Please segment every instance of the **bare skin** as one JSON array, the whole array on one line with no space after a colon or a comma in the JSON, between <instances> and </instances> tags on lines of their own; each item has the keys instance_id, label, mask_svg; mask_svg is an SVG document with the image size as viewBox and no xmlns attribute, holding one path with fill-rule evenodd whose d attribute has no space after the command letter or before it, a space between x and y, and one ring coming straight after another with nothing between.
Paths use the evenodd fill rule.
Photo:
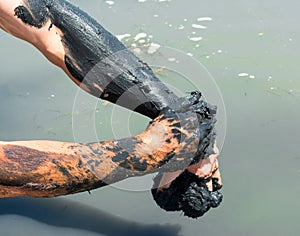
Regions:
<instances>
[{"instance_id":1,"label":"bare skin","mask_svg":"<svg viewBox=\"0 0 300 236\"><path fill-rule=\"evenodd\" d=\"M14 8L25 3L21 0L2 0L0 3L0 27L5 31L12 35L30 43L40 50L48 60L60 68L75 82L80 86L81 86L73 77L66 67L64 60L65 52L61 40L61 31L56 27L51 25L50 21L45 24L42 28L38 29L25 24L21 20L14 16ZM197 163L188 167L187 169L198 176L206 178L210 177L214 177L218 178L221 185L221 177L219 172L217 159L219 155L218 149L215 145L215 153L206 159L204 159ZM160 187L161 186L167 187L183 170L181 171L165 173L161 181ZM209 189L212 189L212 184L210 181L208 184ZM33 145L35 144L23 142L23 145ZM42 141L37 145L43 145Z\"/></svg>"},{"instance_id":2,"label":"bare skin","mask_svg":"<svg viewBox=\"0 0 300 236\"><path fill-rule=\"evenodd\" d=\"M198 177L203 178L207 178L211 177L216 178L219 180L219 184L222 185L221 175L219 170L218 159L220 153L218 149L215 145L215 154L210 155L207 159L203 159L201 160L197 163L186 168L190 171L190 172L196 174ZM179 176L183 171L184 170L178 170L180 171L172 172L165 172L163 176L160 183L160 188L167 188L175 178ZM207 184L209 190L212 190L212 180L210 180Z\"/></svg>"}]
</instances>

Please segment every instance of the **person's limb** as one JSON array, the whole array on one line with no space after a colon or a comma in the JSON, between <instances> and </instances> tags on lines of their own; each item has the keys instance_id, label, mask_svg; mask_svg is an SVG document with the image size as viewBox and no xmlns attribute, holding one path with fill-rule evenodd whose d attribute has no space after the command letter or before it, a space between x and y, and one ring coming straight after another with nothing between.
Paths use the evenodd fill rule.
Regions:
<instances>
[{"instance_id":1,"label":"person's limb","mask_svg":"<svg viewBox=\"0 0 300 236\"><path fill-rule=\"evenodd\" d=\"M0 197L7 197L21 195L43 197L47 197L67 194L89 190L100 186L99 184L109 184L134 176L139 176L158 171L175 171L185 168L195 157L195 147L198 146L199 140L194 138L199 135L199 121L197 116L191 116L188 112L194 112L194 107L203 104L198 104L190 105L190 111L175 112L170 110L152 121L144 132L136 136L123 139L91 143L69 143L50 141L30 141L8 142L0 142ZM7 190L7 185L12 191L10 196ZM178 123L181 123L181 127L178 127ZM182 158L183 154L187 158Z\"/></svg>"},{"instance_id":2,"label":"person's limb","mask_svg":"<svg viewBox=\"0 0 300 236\"><path fill-rule=\"evenodd\" d=\"M218 162L218 158L220 154L220 153L216 145L215 144L214 151L215 153L210 155L210 156L205 159L201 159L200 161L195 164L191 165L186 168L188 171L198 176L199 178L210 179L207 183L208 188L211 192L213 190L212 185L213 183L212 178L218 179L218 183L221 187L222 185L221 174L220 174ZM162 189L165 189L169 187L172 181L176 179L184 170L178 170L180 171L172 172L165 172L162 176L158 187L158 191Z\"/></svg>"},{"instance_id":3,"label":"person's limb","mask_svg":"<svg viewBox=\"0 0 300 236\"><path fill-rule=\"evenodd\" d=\"M73 81L80 84L79 78L74 78L66 65L66 56L70 56L71 52L69 51L72 43L79 44L86 44L89 42L82 42L80 38L76 38L75 31L65 29L64 25L58 24L56 21L64 18L63 13L58 11L59 6L54 5L50 8L46 6L45 1L40 1L40 4L33 4L34 1L8 0L4 0L0 2L0 26L9 33L29 42L39 49L50 61L63 69ZM37 19L33 22L30 22L30 19L24 15L19 15L21 10L20 6L32 11L30 11L33 16L35 12L39 12L41 15L41 19ZM81 12L77 12L72 8L68 9L72 26L78 31L82 30L82 24L76 25L74 19L78 19L78 14ZM106 36L113 39L114 47L117 48L123 49L123 45L116 41L111 34L107 34ZM65 39L65 35L79 42L71 42ZM86 90L95 94L94 89L84 87ZM171 179L172 174L166 174L167 179ZM59 4L64 4L64 1L53 1ZM105 33L106 32L101 26L98 30ZM193 173L197 170L192 168L188 169ZM106 45L109 50L113 50L110 45ZM82 64L82 62L78 62L79 58L75 56L78 64ZM86 50L90 50L91 48L84 47ZM98 81L97 86L102 83ZM154 77L154 75L150 73L150 76ZM47 15L50 11L51 16ZM98 54L99 59L102 55ZM92 78L86 78L87 81ZM149 99L153 99L151 96Z\"/></svg>"},{"instance_id":4,"label":"person's limb","mask_svg":"<svg viewBox=\"0 0 300 236\"><path fill-rule=\"evenodd\" d=\"M31 43L36 47L53 63L62 68L75 83L88 92L93 95L136 111L151 118L157 117L162 110L169 104L175 101L178 97L157 78L147 64L143 62L128 50L120 41L84 12L63 0L40 1L32 0L1 0L0 10L3 16L0 19L0 24L3 29L12 34Z\"/></svg>"},{"instance_id":5,"label":"person's limb","mask_svg":"<svg viewBox=\"0 0 300 236\"><path fill-rule=\"evenodd\" d=\"M1 27L8 32L31 43L39 49L50 61L63 69L69 76L74 81L89 93L138 112L152 118L157 117L165 108L178 99L172 92L157 79L149 67L131 53L125 50L125 47L112 35L96 22L84 13L63 0L40 1L32 0L17 1L15 0L2 0L0 4L1 17L0 22ZM181 154L181 160L190 151L197 151L193 148ZM202 138L198 147L203 147ZM191 170L196 173L199 172L198 168ZM86 76L93 70L92 76ZM213 122L209 121L211 125L209 129L213 127ZM200 165L202 169L208 165ZM182 103L182 109L187 104ZM213 143L214 137L209 141ZM194 137L201 136L199 134Z\"/></svg>"},{"instance_id":6,"label":"person's limb","mask_svg":"<svg viewBox=\"0 0 300 236\"><path fill-rule=\"evenodd\" d=\"M172 134L171 130L175 128L171 122L161 117L154 121L142 134L130 138L93 143L82 144L51 141L32 141L0 142L0 197L10 197L20 195L40 197L47 197L74 193L89 190L119 181L129 177L143 175L157 170L163 164L163 160L167 160L169 152L181 152L183 148L188 150L189 146L183 147L176 143L176 137ZM172 144L166 143L165 139L173 140ZM7 193L7 185L11 191Z\"/></svg>"}]
</instances>

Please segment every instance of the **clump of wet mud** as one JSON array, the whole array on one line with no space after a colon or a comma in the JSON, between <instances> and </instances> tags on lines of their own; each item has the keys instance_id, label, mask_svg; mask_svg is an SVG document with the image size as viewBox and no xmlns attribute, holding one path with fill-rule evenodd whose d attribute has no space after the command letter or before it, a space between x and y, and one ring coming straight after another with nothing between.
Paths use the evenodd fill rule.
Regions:
<instances>
[{"instance_id":1,"label":"clump of wet mud","mask_svg":"<svg viewBox=\"0 0 300 236\"><path fill-rule=\"evenodd\" d=\"M194 174L186 170L182 173L172 182L168 188L158 188L160 182L162 177L162 173L158 174L154 179L154 187L152 190L152 194L154 199L159 206L163 209L167 211L182 211L184 215L192 218L197 218L203 216L210 208L214 208L219 206L223 199L223 195L217 190L220 190L222 186L218 184L218 178L212 178L213 186L213 191L208 190L206 184L210 179L199 178Z\"/></svg>"}]
</instances>

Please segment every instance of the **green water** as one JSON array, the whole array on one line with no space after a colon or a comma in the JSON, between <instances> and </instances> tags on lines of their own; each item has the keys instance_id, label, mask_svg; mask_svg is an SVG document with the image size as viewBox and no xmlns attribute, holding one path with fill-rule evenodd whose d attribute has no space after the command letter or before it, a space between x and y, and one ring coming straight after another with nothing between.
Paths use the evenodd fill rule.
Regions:
<instances>
[{"instance_id":1,"label":"green water","mask_svg":"<svg viewBox=\"0 0 300 236\"><path fill-rule=\"evenodd\" d=\"M127 191L113 186L93 191L91 195L84 193L59 198L38 200L25 198L0 200L0 235L128 235L285 235L298 235L300 228L299 220L300 170L300 153L297 145L300 139L299 130L300 105L299 50L300 31L298 26L300 2L294 0L282 1L238 1L230 0L223 2L217 1L175 0L159 2L159 1L116 0L111 6L104 1L72 1L93 16L115 35L130 33L128 45L137 34L143 32L153 36L150 40L155 43L189 53L206 68L215 80L223 96L227 117L227 132L220 159L224 185L223 191L224 201L220 207L212 210L203 217L197 220L188 219L178 213L167 213L158 208L152 199L149 191ZM42 139L73 141L72 117L73 105L78 89L61 71L50 64L31 46L0 31L0 69L0 140L19 140ZM85 94L86 103L96 104L97 139L107 139L126 135L128 131L113 132L112 127L122 127L123 120L112 118L115 111L120 111L111 105L104 105ZM92 115L91 110L87 109L73 115L73 118L79 117L80 122L74 129L76 134L80 131L80 139L87 140L94 138L86 130L84 121ZM145 127L148 120L136 114L128 120L130 133L140 133ZM160 76L167 84L186 90L178 74L165 70ZM219 136L224 137L225 114L221 112L219 120ZM211 17L212 21L196 21L201 17ZM210 97L209 91L205 87L200 88L206 96ZM203 37L201 41L190 41L190 37ZM204 25L207 29L200 29L191 24ZM185 65L185 61L180 61L178 65ZM241 73L249 74L243 77Z\"/></svg>"}]
</instances>

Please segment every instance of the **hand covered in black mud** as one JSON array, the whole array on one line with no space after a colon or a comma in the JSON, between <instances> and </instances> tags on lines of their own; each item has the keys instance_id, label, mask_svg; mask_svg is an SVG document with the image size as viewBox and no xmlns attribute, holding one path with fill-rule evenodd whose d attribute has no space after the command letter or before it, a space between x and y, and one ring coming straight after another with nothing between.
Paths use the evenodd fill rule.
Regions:
<instances>
[{"instance_id":1,"label":"hand covered in black mud","mask_svg":"<svg viewBox=\"0 0 300 236\"><path fill-rule=\"evenodd\" d=\"M154 199L159 206L163 209L167 211L183 211L184 215L193 218L197 218L205 214L210 208L214 208L219 206L222 201L223 195L217 190L220 190L222 186L218 178L213 177L207 178L200 178L196 175L192 173L185 169L175 180L174 179L168 187L164 186L160 188L155 188L155 186L159 184L163 176L162 172L154 178L154 187L152 190L152 194ZM211 191L208 187L207 183L211 181Z\"/></svg>"},{"instance_id":2,"label":"hand covered in black mud","mask_svg":"<svg viewBox=\"0 0 300 236\"><path fill-rule=\"evenodd\" d=\"M215 128L217 107L210 104L200 99L201 97L201 92L195 91L188 96L180 98L175 102L164 109L159 117L160 121L165 120L169 121L167 123L172 129L171 131L173 136L177 141L179 147L180 145L180 151L174 151L175 156L170 159L166 162L168 164L161 167L161 171L167 172L170 171L183 170L188 166L199 162L200 160L209 158L211 155L216 153L215 148L216 132ZM177 161L183 159L183 161Z\"/></svg>"},{"instance_id":3,"label":"hand covered in black mud","mask_svg":"<svg viewBox=\"0 0 300 236\"><path fill-rule=\"evenodd\" d=\"M154 185L152 191L153 198L159 206L167 211L183 211L186 216L194 218L200 217L210 209L219 206L223 197L219 191L222 186L221 178L217 159L219 155L219 151L215 143L215 139L216 133L214 129L216 109L217 108L199 99L202 95L198 92L194 92L189 96L181 99L181 101L172 106L171 105L172 111L179 115L183 113L190 115L191 110L197 117L199 132L197 135L199 136L199 143L197 152L192 162L185 170L174 172L161 173L156 176L154 180Z\"/></svg>"}]
</instances>

